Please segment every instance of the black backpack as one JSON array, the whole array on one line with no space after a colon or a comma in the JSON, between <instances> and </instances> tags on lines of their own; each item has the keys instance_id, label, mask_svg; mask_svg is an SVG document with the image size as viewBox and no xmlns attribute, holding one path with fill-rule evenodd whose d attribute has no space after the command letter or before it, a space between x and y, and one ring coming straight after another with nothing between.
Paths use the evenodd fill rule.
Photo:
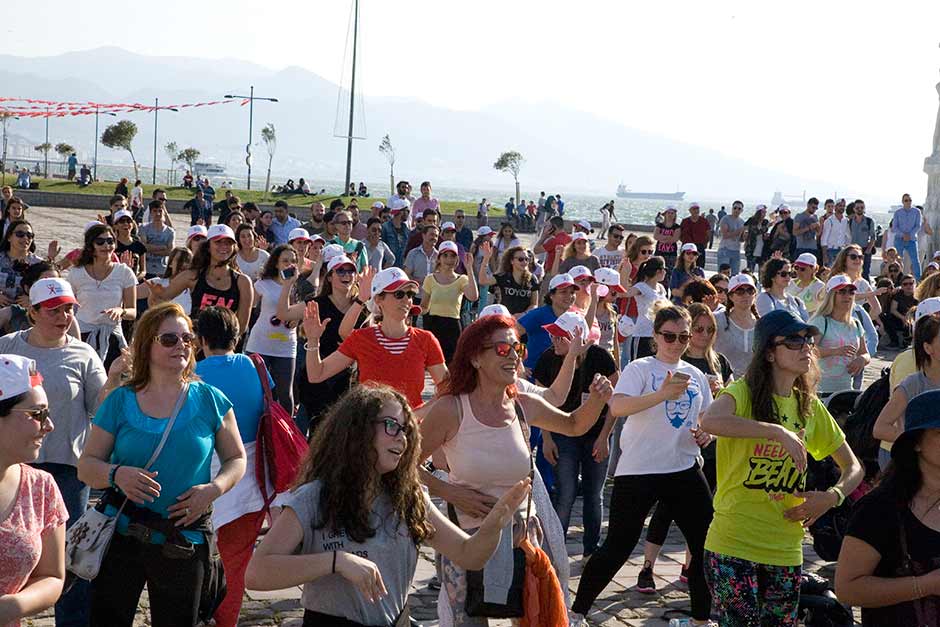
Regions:
<instances>
[{"instance_id":1,"label":"black backpack","mask_svg":"<svg viewBox=\"0 0 940 627\"><path fill-rule=\"evenodd\" d=\"M878 473L878 453L881 442L872 436L873 427L880 413L889 400L891 391L890 380L890 367L886 367L882 370L881 377L870 385L856 400L854 408L847 418L844 429L847 443L861 462L865 468L867 479Z\"/></svg>"}]
</instances>

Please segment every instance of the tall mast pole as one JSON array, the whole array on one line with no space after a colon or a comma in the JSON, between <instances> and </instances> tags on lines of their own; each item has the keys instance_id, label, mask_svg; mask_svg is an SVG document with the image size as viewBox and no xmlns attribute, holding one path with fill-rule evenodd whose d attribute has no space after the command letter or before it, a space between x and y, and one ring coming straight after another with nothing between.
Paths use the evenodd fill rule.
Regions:
<instances>
[{"instance_id":1,"label":"tall mast pole","mask_svg":"<svg viewBox=\"0 0 940 627\"><path fill-rule=\"evenodd\" d=\"M159 99L155 97L154 116L154 136L153 159L152 180L152 184L156 185L157 156L157 149L158 133L157 135L158 123Z\"/></svg>"},{"instance_id":2,"label":"tall mast pole","mask_svg":"<svg viewBox=\"0 0 940 627\"><path fill-rule=\"evenodd\" d=\"M348 136L346 168L345 184L343 194L348 192L351 179L351 159L353 138L354 118L354 100L356 73L356 61L357 47L359 0L354 0L354 21L353 44L352 67L350 95Z\"/></svg>"}]
</instances>

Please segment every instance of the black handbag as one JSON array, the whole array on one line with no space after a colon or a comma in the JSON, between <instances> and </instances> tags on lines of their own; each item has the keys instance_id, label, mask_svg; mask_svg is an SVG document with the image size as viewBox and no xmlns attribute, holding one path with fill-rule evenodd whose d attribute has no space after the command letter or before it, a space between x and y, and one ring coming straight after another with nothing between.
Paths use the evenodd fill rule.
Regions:
<instances>
[{"instance_id":1,"label":"black handbag","mask_svg":"<svg viewBox=\"0 0 940 627\"><path fill-rule=\"evenodd\" d=\"M471 617L500 618L519 618L525 616L524 599L524 587L526 563L525 552L516 546L513 550L513 576L505 604L491 603L485 601L484 570L466 570L466 584L465 613ZM534 458L527 434L524 415L518 400L515 404L516 415L524 441L529 452L530 476L534 476L535 465ZM533 496L531 489L527 501L525 518L523 523L526 528L530 517ZM456 509L449 502L447 506L449 518L457 525ZM462 406L458 398L458 410L462 415Z\"/></svg>"}]
</instances>

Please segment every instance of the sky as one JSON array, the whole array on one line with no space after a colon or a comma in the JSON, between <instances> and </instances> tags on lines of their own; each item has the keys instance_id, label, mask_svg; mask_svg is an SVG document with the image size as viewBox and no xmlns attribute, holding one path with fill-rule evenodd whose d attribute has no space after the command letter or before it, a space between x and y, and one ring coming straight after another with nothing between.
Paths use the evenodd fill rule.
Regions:
<instances>
[{"instance_id":1,"label":"sky","mask_svg":"<svg viewBox=\"0 0 940 627\"><path fill-rule=\"evenodd\" d=\"M920 198L927 189L922 160L929 154L938 107L936 84L940 78L940 2L791 1L786 3L730 0L652 2L626 1L478 0L472 3L422 0L361 0L359 83L367 95L414 97L448 108L474 110L518 99L559 102L636 128L710 148L773 169L813 179L833 181L886 198L908 191ZM0 53L39 57L112 44L142 54L244 59L275 69L299 65L339 83L352 0L322 0L249 2L245 0L161 0L158 4L96 0L93 10L78 10L62 1L36 0L30 13L43 21L43 36L5 25L0 27Z\"/></svg>"}]
</instances>

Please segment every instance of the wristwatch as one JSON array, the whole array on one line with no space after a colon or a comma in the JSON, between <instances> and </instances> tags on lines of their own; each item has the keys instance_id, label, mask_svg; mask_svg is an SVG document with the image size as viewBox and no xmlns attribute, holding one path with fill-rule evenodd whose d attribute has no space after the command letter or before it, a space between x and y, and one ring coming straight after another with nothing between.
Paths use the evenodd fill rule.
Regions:
<instances>
[{"instance_id":1,"label":"wristwatch","mask_svg":"<svg viewBox=\"0 0 940 627\"><path fill-rule=\"evenodd\" d=\"M366 306L364 302L357 296L352 299L353 303L357 304L362 307Z\"/></svg>"}]
</instances>

